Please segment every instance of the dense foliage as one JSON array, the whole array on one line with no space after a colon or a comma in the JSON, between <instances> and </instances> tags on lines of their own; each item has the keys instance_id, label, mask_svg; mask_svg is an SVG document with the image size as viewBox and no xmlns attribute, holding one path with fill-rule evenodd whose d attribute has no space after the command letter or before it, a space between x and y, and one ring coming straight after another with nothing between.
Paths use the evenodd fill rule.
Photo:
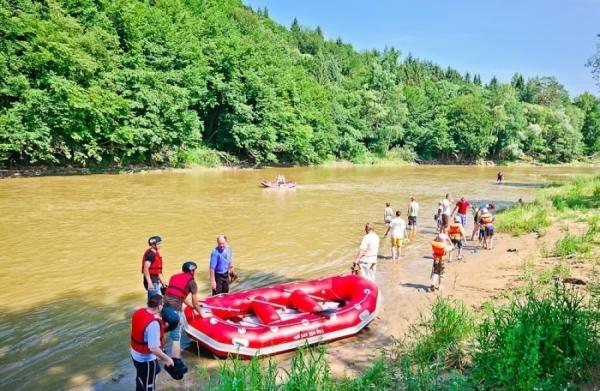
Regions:
<instances>
[{"instance_id":1,"label":"dense foliage","mask_svg":"<svg viewBox=\"0 0 600 391\"><path fill-rule=\"evenodd\" d=\"M103 166L134 163L177 165L193 162L213 163L219 159L230 162L311 164L333 159L346 159L359 162L375 156L472 161L476 159L534 159L549 162L566 162L600 151L600 101L588 92L571 101L564 87L552 77L538 77L527 80L517 73L507 85L494 79L484 86L479 75L461 74L455 70L406 56L395 50L358 52L340 39L327 41L319 28L304 28L295 20L289 29L272 22L265 10L252 10L237 0L0 0L0 166L58 165ZM590 60L592 71L598 73L598 58Z\"/></svg>"}]
</instances>

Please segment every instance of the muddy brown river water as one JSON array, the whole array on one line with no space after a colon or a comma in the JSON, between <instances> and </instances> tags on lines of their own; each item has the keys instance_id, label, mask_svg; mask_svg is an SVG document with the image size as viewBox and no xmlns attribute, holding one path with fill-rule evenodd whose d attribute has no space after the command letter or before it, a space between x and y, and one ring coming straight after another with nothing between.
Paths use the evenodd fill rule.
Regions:
<instances>
[{"instance_id":1,"label":"muddy brown river water","mask_svg":"<svg viewBox=\"0 0 600 391\"><path fill-rule=\"evenodd\" d=\"M133 309L144 304L145 294L141 284L140 261L148 237L157 234L164 238L162 250L167 277L179 270L183 261L193 258L201 267L197 275L202 295L208 294L208 259L218 233L228 235L241 281L233 290L240 290L282 281L306 279L346 272L362 236L365 221L376 221L378 233L383 234L382 214L386 200L406 214L409 197L414 196L420 204L421 234L406 251L407 258L426 250L426 243L430 240L437 201L449 191L455 199L463 195L475 202L493 201L501 206L532 198L535 190L551 182L559 182L574 176L599 173L595 167L504 167L505 185L495 184L496 167L436 166L377 167L332 167L249 170L186 170L116 175L22 178L0 180L0 223L3 248L0 257L0 384L1 390L96 389L133 389L133 371L129 356L129 317ZM258 186L261 178L273 178L280 172L299 183L297 189L263 189ZM214 369L219 363L191 346L183 354L188 363ZM189 376L184 387L194 387L194 380Z\"/></svg>"}]
</instances>

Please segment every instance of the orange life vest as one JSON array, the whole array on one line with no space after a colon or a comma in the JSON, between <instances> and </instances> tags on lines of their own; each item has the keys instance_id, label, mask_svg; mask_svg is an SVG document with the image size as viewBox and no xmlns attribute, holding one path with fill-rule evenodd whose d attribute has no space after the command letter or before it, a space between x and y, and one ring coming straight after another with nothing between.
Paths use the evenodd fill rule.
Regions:
<instances>
[{"instance_id":1,"label":"orange life vest","mask_svg":"<svg viewBox=\"0 0 600 391\"><path fill-rule=\"evenodd\" d=\"M143 257L142 258L142 274L143 272L144 264L145 260L145 256L148 252L149 251L153 251L155 255L154 261L150 264L149 270L149 274L152 275L157 275L155 276L162 274L162 258L159 252L150 246L144 253Z\"/></svg>"},{"instance_id":2,"label":"orange life vest","mask_svg":"<svg viewBox=\"0 0 600 391\"><path fill-rule=\"evenodd\" d=\"M491 214L487 213L483 213L480 217L481 224L486 225L488 225L493 223L493 218Z\"/></svg>"},{"instance_id":3,"label":"orange life vest","mask_svg":"<svg viewBox=\"0 0 600 391\"><path fill-rule=\"evenodd\" d=\"M463 224L457 223L453 223L449 225L448 233L453 239L458 238L460 238L462 235L461 231L462 225Z\"/></svg>"},{"instance_id":4,"label":"orange life vest","mask_svg":"<svg viewBox=\"0 0 600 391\"><path fill-rule=\"evenodd\" d=\"M434 257L435 256L439 256L437 257L444 256L446 253L446 247L445 243L436 241L432 241L431 244Z\"/></svg>"},{"instance_id":5,"label":"orange life vest","mask_svg":"<svg viewBox=\"0 0 600 391\"><path fill-rule=\"evenodd\" d=\"M188 284L194 277L188 273L183 272L174 275L170 278L168 286L165 292L165 295L170 295L185 300L189 293Z\"/></svg>"},{"instance_id":6,"label":"orange life vest","mask_svg":"<svg viewBox=\"0 0 600 391\"><path fill-rule=\"evenodd\" d=\"M160 326L160 337L161 345L163 344L164 334L164 322L157 315L150 313L145 307L135 311L132 317L131 330L131 347L136 351L143 354L148 354L152 353L148 347L148 343L144 341L144 333L147 326L153 321L158 321Z\"/></svg>"}]
</instances>

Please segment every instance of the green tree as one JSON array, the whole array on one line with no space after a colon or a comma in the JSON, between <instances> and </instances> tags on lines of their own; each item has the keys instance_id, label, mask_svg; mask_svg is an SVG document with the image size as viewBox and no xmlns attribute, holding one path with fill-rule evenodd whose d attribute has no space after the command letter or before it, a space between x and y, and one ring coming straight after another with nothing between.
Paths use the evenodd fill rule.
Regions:
<instances>
[{"instance_id":1,"label":"green tree","mask_svg":"<svg viewBox=\"0 0 600 391\"><path fill-rule=\"evenodd\" d=\"M584 122L581 131L586 150L589 153L594 153L600 151L600 103L598 99L588 92L585 92L577 97L574 103L584 114Z\"/></svg>"}]
</instances>

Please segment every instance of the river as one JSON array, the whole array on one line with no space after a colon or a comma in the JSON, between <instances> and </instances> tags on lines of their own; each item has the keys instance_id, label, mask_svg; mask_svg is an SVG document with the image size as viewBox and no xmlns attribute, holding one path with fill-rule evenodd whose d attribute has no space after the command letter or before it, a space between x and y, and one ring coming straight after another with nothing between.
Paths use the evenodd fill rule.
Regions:
<instances>
[{"instance_id":1,"label":"river","mask_svg":"<svg viewBox=\"0 0 600 391\"><path fill-rule=\"evenodd\" d=\"M463 195L475 202L494 201L500 205L507 205L520 199L530 200L537 189L547 183L599 172L595 167L504 167L505 185L495 184L496 167L442 166L365 167L364 166L247 170L189 170L110 175L17 178L0 180L0 216L4 249L0 255L0 285L4 287L0 294L0 390L64 389L131 389L133 368L128 354L130 314L135 307L143 305L145 297L140 271L141 258L148 236L159 235L163 238L162 252L167 277L179 271L184 260L194 259L201 267L197 277L203 295L209 292L206 266L217 235L223 233L228 236L241 282L233 287L237 290L283 281L313 278L347 271L361 238L365 221L376 221L378 234L383 234L382 213L386 201L406 213L409 197L414 196L420 204L421 236L406 249L405 257L423 253L431 235L436 204L448 191L455 199ZM296 189L263 189L258 186L261 178L273 178L280 172L300 183ZM183 353L190 367L196 364L213 368L219 364L204 353L200 359L191 348Z\"/></svg>"}]
</instances>

